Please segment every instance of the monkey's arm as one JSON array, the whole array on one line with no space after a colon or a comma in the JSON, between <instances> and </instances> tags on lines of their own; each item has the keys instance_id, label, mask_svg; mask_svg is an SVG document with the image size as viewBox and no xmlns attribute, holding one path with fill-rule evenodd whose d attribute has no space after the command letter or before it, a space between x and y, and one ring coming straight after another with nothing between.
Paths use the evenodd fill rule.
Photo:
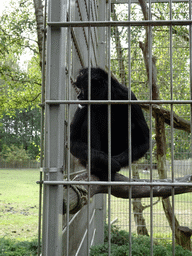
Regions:
<instances>
[{"instance_id":1,"label":"monkey's arm","mask_svg":"<svg viewBox=\"0 0 192 256\"><path fill-rule=\"evenodd\" d=\"M88 157L87 130L87 110L85 106L82 110L78 108L74 116L70 129L71 130L70 135L70 151L75 157L79 159L82 164L86 167L86 165L88 161ZM98 150L100 149L100 137L95 125L94 124L94 118L93 116L91 121L93 125L91 125L92 129L91 130L91 135L92 139L91 144L91 169L92 173L105 172L107 172L108 168L108 155L102 151ZM116 172L120 170L121 166L120 165L116 160L112 158L111 161L111 168L112 172Z\"/></svg>"}]
</instances>

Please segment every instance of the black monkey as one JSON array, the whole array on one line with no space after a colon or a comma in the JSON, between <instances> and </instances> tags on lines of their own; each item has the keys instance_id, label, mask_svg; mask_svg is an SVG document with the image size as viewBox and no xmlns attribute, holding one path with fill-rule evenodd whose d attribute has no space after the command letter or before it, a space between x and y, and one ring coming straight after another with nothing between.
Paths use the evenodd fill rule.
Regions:
<instances>
[{"instance_id":1,"label":"black monkey","mask_svg":"<svg viewBox=\"0 0 192 256\"><path fill-rule=\"evenodd\" d=\"M108 174L108 106L105 104L91 104L91 173L96 175L102 180L107 180ZM112 181L114 178L114 174L124 167L128 165L129 159L128 120L128 104L111 104L111 173ZM88 160L88 108L87 103L79 106L75 113L74 117L71 123L71 130L70 137L71 145L70 150L73 155L78 158L81 164L86 167ZM149 130L143 115L141 108L138 104L131 104L131 125L132 147L132 162L137 160L143 156L149 148ZM91 100L108 100L108 73L100 68L91 68ZM80 70L80 71L76 81L74 84L80 91L78 98L80 100L88 100L88 68ZM115 78L111 77L111 100L128 100L128 89L120 84ZM131 100L137 100L133 92L131 92Z\"/></svg>"}]
</instances>

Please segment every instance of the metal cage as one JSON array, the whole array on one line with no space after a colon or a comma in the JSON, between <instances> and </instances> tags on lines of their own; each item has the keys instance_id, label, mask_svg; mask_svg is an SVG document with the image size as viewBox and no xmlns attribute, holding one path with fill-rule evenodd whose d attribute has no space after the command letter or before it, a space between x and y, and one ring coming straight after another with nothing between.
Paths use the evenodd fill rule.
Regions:
<instances>
[{"instance_id":1,"label":"metal cage","mask_svg":"<svg viewBox=\"0 0 192 256\"><path fill-rule=\"evenodd\" d=\"M42 160L43 206L42 245L42 256L57 256L90 255L90 246L103 243L104 239L104 224L107 214L108 230L108 255L111 255L111 243L110 238L111 224L117 214L113 216L114 199L112 195L112 189L114 185L130 187L125 203L128 215L126 221L129 234L129 255L132 255L132 239L131 234L134 229L132 225L134 221L132 206L132 195L134 187L142 186L150 188L149 205L149 231L151 242L150 255L153 255L154 229L154 209L153 198L155 188L170 187L172 197L170 201L172 210L170 213L173 220L171 229L173 250L171 254L175 255L175 192L177 188L185 186L190 188L192 185L184 180L176 180L175 143L174 130L179 127L174 111L175 106L189 107L189 112L187 118L189 127L187 132L191 133L192 75L192 51L191 28L192 24L191 15L191 1L164 1L110 0L106 1L100 0L49 0L48 5L46 61L46 75L45 98L41 98L45 105L44 156L44 162ZM147 162L139 162L140 169L148 171L148 181L132 181L133 175L132 171L135 167L130 162L125 175L129 177L127 182L114 182L90 181L90 158L91 150L89 141L89 157L88 170L82 170L70 153L70 122L79 102L76 99L76 95L72 85L78 71L82 67L100 66L108 71L110 76L113 72L131 90L134 84L145 84L145 95L135 103L142 105L148 112L146 116L150 130L150 149L148 153ZM156 60L154 56L155 50L153 46L153 28L167 29L166 34L168 42L167 51L161 56L162 60L169 55L166 68L169 74L168 90L170 97L166 98L162 92L159 98L153 97L154 76ZM175 97L174 78L175 71L174 66L176 62L174 56L173 35L175 35L175 26L180 31L185 28L187 40L186 49L188 53L185 62L188 68L188 73L185 98ZM170 154L169 163L164 158L154 163L154 106L158 112L162 106L169 109L169 114L165 111L160 116L161 120L169 119L169 136ZM70 185L88 185L88 204L75 214L69 214ZM153 15L152 10L152 3L166 3L169 10L164 19ZM108 196L98 195L91 198L90 185L108 186ZM138 28L143 45L147 40L147 56L142 55L142 44L132 42L134 28ZM176 3L185 3L185 15L176 19L174 15ZM111 18L114 10L114 5L124 4L119 13L126 10L126 18L119 17ZM74 181L73 177L84 171L88 171L88 181ZM159 170L165 167L171 177L160 175L156 179L154 169ZM143 71L136 69L131 61L141 59ZM65 199L67 203L66 214L63 215L63 188L67 191ZM112 101L110 98L101 104L108 104L108 111L111 112L111 104L121 103ZM109 116L109 162L110 164L110 125L111 121ZM129 99L122 104L127 104L129 109L134 102ZM99 104L88 99L87 103L90 110L92 104ZM122 74L122 57L124 62L126 73ZM188 146L188 158L191 158L191 146ZM88 138L90 142L91 130L89 125ZM141 74L139 81L135 79L137 73ZM131 142L131 131L128 131L130 140ZM168 164L162 167L159 163ZM131 126L131 118L129 118L129 126ZM137 19L132 17L137 13ZM140 50L140 57L136 56ZM141 76L145 72L145 79ZM190 160L186 160L190 167ZM159 178L168 180L159 181ZM135 9L131 12L133 4ZM114 53L115 49L120 53ZM191 136L188 141L191 143ZM139 90L143 89L138 86Z\"/></svg>"}]
</instances>

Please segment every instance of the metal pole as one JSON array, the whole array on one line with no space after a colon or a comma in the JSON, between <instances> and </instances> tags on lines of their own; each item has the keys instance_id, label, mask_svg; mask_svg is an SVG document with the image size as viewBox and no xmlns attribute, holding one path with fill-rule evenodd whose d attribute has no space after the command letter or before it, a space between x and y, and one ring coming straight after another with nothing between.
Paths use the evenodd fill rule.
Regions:
<instances>
[{"instance_id":1,"label":"metal pole","mask_svg":"<svg viewBox=\"0 0 192 256\"><path fill-rule=\"evenodd\" d=\"M45 104L45 149L44 153L45 157L44 166L44 181L62 181L63 179L62 167L64 161L63 157L64 145L60 142L64 140L64 126L65 106L59 105L58 106ZM63 216L62 212L63 208L63 185L58 185L56 186L52 185L50 186L44 186L43 222L42 252L43 256L62 256L62 220ZM66 79L65 74L65 64L64 60L65 54L65 36L63 28L52 28L48 25L47 38L47 58L46 91L46 100L65 100L65 84ZM60 22L66 20L67 0L50 0L48 8L48 21L53 21Z\"/></svg>"},{"instance_id":2,"label":"metal pole","mask_svg":"<svg viewBox=\"0 0 192 256\"><path fill-rule=\"evenodd\" d=\"M45 110L44 106L45 96L45 72L46 72L45 68L45 64L46 54L45 55L46 47L46 28L47 14L46 16L47 10L47 0L45 0L44 13L43 30L43 34L42 53L42 79L41 98L41 133L40 150L41 148L40 157L40 168L41 166L40 173L39 193L39 204L38 223L38 256L40 255L41 251L41 221L42 215L41 217L42 211L42 189L43 171L42 173L44 154L44 118Z\"/></svg>"}]
</instances>

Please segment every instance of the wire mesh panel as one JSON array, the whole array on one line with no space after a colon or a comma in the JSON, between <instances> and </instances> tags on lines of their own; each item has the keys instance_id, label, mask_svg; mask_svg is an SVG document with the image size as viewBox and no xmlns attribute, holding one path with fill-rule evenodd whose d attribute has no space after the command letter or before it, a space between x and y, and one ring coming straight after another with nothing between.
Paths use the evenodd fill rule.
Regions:
<instances>
[{"instance_id":1,"label":"wire mesh panel","mask_svg":"<svg viewBox=\"0 0 192 256\"><path fill-rule=\"evenodd\" d=\"M156 255L156 245L168 250L165 244L169 242L172 255L176 255L177 243L186 249L191 250L190 238L192 234L190 215L191 211L190 193L192 190L190 181L191 157L191 105L192 101L191 40L191 1L137 1L125 0L121 1L49 0L48 16L47 62L45 146L43 227L43 255L107 255L116 255L118 249L124 255L144 255L144 245L135 249L135 236L140 235L149 237L148 242L147 255ZM123 248L118 248L118 241L114 241L112 223L129 233ZM89 249L94 245L102 244L105 240L105 245L99 250ZM104 237L104 221L109 225ZM96 194L107 194L107 200L102 196ZM92 67L101 67L102 69L92 69Z\"/></svg>"},{"instance_id":2,"label":"wire mesh panel","mask_svg":"<svg viewBox=\"0 0 192 256\"><path fill-rule=\"evenodd\" d=\"M146 36L145 27L132 27L131 40L132 45L131 50L132 57L131 62L131 79L132 90L136 91L140 99L150 99L149 84L150 78L152 89L157 85L159 92L159 99L164 100L175 100L174 103L178 100L189 100L191 95L190 88L190 26L154 26L148 33L148 37L151 37L151 49L151 79L150 77L150 70L146 71L147 67L145 53L145 44ZM186 120L190 120L190 104L180 105L173 104L172 106L164 105L165 108L170 110L172 116L169 121L169 125L165 124L166 148L166 161L164 167L158 166L157 143L159 142L155 138L159 124L152 123L152 170L150 173L150 158L147 156L132 166L132 175L136 178L146 178L150 179L151 173L153 179L164 178L174 179L189 174L188 164L191 165L191 136L189 130L180 128L174 129L176 123L171 123L171 118L175 118L175 113ZM173 242L179 243L179 232L175 231L180 226L190 226L189 220L191 203L189 197L189 193L184 195L173 197L174 210L168 213L167 208L170 202L162 202L158 199L153 198L153 205L151 205L150 199L142 199L142 204L140 199L134 199L132 217L135 221L132 224L132 231L141 234L149 235L153 231L154 238L167 239L172 239L173 234ZM127 36L127 31L125 27L118 27L113 30L112 41L117 49L113 54L112 60L113 66L113 70L122 82L127 83L126 71L127 65L126 58L128 55L128 49L126 44ZM152 20L190 20L190 3L153 3L149 10L152 14ZM115 220L117 225L124 229L129 230L130 223L127 217L129 210L128 203L125 211L125 205L124 200L113 199L112 208L113 208L112 219ZM112 19L116 21L126 19L129 9L128 5L116 5L113 10ZM137 21L143 18L145 11L141 1L140 5L134 4L131 5L131 19ZM153 218L151 218L151 210L153 207ZM156 92L152 91L152 98L154 97ZM188 118L184 113L189 112ZM176 215L171 216L167 216L172 213ZM162 114L166 115L163 109ZM185 143L189 144L185 148ZM126 173L125 169L122 173ZM152 224L152 229L149 225ZM184 73L187 75L186 79Z\"/></svg>"}]
</instances>

